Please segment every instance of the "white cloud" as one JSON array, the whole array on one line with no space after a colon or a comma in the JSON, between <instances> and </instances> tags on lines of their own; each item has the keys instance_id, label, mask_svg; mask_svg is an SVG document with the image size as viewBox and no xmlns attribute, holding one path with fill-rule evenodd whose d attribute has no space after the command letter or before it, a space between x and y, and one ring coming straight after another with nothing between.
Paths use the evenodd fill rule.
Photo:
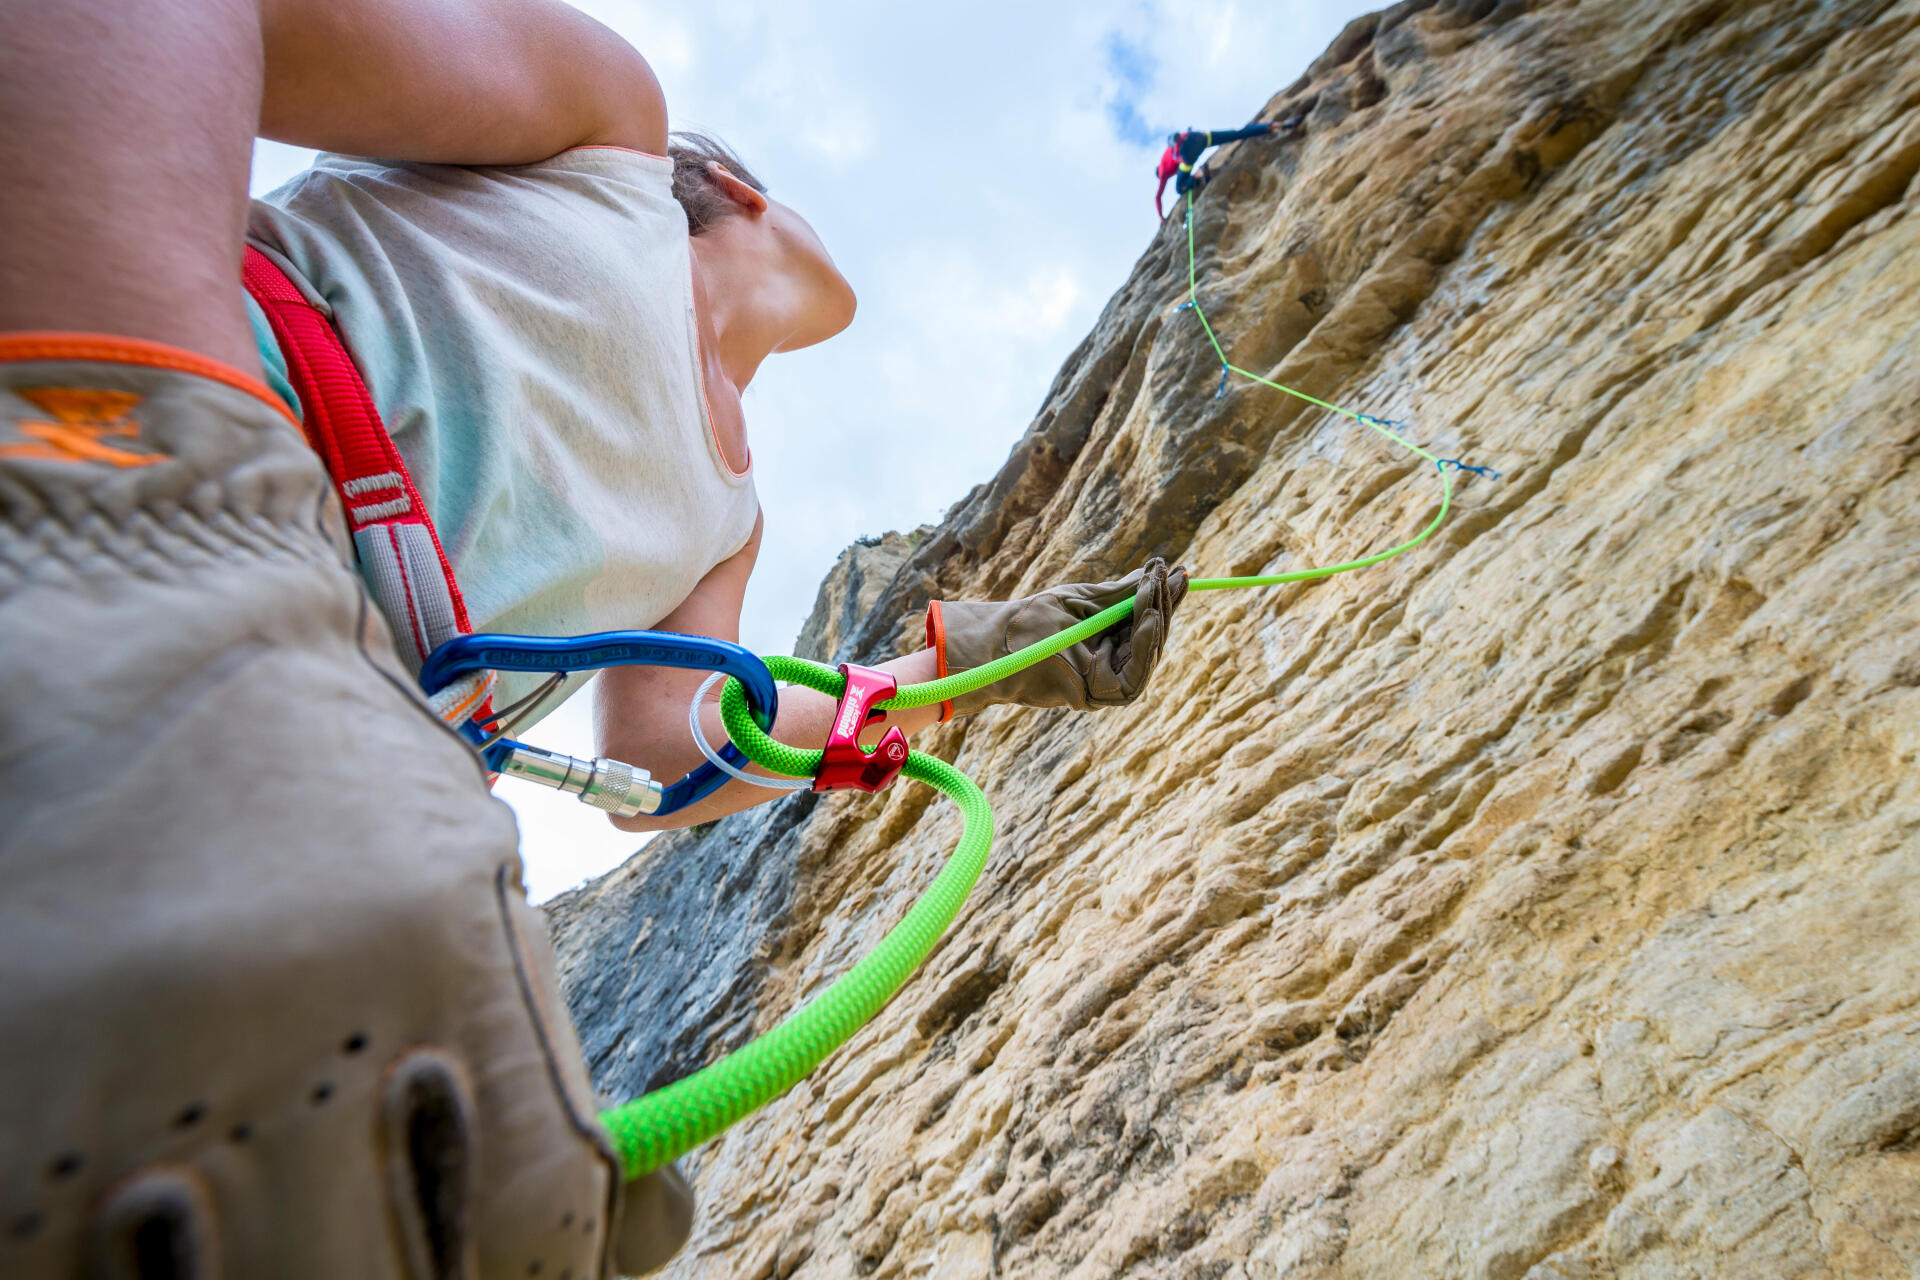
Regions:
<instances>
[{"instance_id":1,"label":"white cloud","mask_svg":"<svg viewBox=\"0 0 1920 1280\"><path fill-rule=\"evenodd\" d=\"M1179 127L1233 127L1253 117L1272 94L1295 80L1349 19L1377 5L1359 0L1295 0L1252 8L1226 0L1119 6L1097 0L1049 4L1002 0L939 8L838 0L796 5L738 0L674 7L647 0L588 0L580 5L646 54L663 84L674 128L698 123L730 142L780 198L812 221L862 298L855 325L823 347L770 360L747 395L748 420L769 534L746 604L742 638L760 652L786 652L833 557L854 537L929 521L994 471L1039 406L1053 375L1155 233L1152 168L1164 133ZM501 786L520 810L534 896L541 897L615 863L635 843L571 800L522 800L526 787ZM544 745L590 754L585 698L577 698L534 734ZM289 149L263 145L256 157L256 191L291 175ZM1129 137L1114 130L1117 94L1140 121ZM1115 41L1146 57L1127 71L1114 60Z\"/></svg>"}]
</instances>

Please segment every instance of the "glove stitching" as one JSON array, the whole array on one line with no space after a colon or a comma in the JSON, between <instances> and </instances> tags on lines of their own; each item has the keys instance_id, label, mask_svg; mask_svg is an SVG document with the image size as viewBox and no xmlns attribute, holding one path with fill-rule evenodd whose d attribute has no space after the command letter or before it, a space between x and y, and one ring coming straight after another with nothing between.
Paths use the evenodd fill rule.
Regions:
<instances>
[{"instance_id":1,"label":"glove stitching","mask_svg":"<svg viewBox=\"0 0 1920 1280\"><path fill-rule=\"evenodd\" d=\"M606 1172L606 1202L602 1207L602 1219L610 1228L601 1235L597 1255L604 1261L610 1254L613 1234L611 1228L619 1209L623 1172L620 1159L605 1130L597 1122L597 1118L582 1114L564 1073L563 1060L552 1037L552 1013L522 951L524 940L513 913L513 899L508 887L513 863L507 862L496 868L494 883L497 914L502 938L528 1019L531 1034L561 1110L572 1129L600 1159Z\"/></svg>"}]
</instances>

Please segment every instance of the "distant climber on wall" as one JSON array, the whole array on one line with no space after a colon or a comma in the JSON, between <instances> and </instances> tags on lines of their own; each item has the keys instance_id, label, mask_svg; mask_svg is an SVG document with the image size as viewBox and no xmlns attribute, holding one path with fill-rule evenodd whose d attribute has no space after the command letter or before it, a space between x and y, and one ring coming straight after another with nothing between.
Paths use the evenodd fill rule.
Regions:
<instances>
[{"instance_id":1,"label":"distant climber on wall","mask_svg":"<svg viewBox=\"0 0 1920 1280\"><path fill-rule=\"evenodd\" d=\"M1236 130L1215 131L1183 130L1169 135L1168 144L1156 168L1159 185L1156 191L1156 211L1164 218L1164 191L1169 178L1174 178L1176 197L1184 196L1189 190L1202 188L1207 180L1204 171L1196 172L1196 167L1201 157L1209 148L1270 133L1274 127L1270 122L1256 122Z\"/></svg>"}]
</instances>

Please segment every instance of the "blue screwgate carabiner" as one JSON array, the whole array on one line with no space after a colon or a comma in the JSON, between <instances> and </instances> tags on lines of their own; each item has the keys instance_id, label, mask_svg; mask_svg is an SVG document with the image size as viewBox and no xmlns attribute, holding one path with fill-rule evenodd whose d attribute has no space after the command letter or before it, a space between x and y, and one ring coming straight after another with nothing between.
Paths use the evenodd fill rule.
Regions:
<instances>
[{"instance_id":1,"label":"blue screwgate carabiner","mask_svg":"<svg viewBox=\"0 0 1920 1280\"><path fill-rule=\"evenodd\" d=\"M740 680L753 718L769 731L777 713L776 683L759 657L739 645L707 637L634 630L561 638L482 633L456 637L437 648L422 665L418 681L429 697L471 672L486 670L549 673L559 676L617 666L659 666L724 673ZM667 787L632 766L603 758L584 761L513 740L472 719L461 730L481 750L489 770L570 792L589 804L619 816L667 815L706 798L728 781L726 774L707 762ZM747 758L729 743L721 755L737 767L746 768ZM512 723L505 712L496 718Z\"/></svg>"}]
</instances>

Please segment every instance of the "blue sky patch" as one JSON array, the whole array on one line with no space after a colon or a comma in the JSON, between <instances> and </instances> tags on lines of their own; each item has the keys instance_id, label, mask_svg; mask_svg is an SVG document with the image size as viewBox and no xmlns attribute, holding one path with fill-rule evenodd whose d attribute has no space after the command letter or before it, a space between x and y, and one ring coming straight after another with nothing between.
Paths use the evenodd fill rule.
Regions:
<instances>
[{"instance_id":1,"label":"blue sky patch","mask_svg":"<svg viewBox=\"0 0 1920 1280\"><path fill-rule=\"evenodd\" d=\"M1107 35L1103 49L1105 65L1114 83L1113 91L1106 103L1107 117L1117 137L1128 143L1149 145L1159 141L1162 131L1152 127L1139 110L1140 99L1152 85L1157 69L1157 61L1144 46L1114 32Z\"/></svg>"}]
</instances>

